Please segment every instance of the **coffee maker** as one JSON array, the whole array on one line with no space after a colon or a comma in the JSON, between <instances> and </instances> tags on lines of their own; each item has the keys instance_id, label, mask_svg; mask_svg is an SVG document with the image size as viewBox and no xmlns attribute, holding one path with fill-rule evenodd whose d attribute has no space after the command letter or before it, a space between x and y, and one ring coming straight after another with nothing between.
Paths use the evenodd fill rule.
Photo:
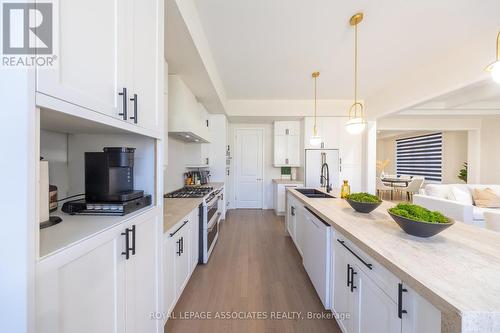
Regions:
<instances>
[{"instance_id":1,"label":"coffee maker","mask_svg":"<svg viewBox=\"0 0 500 333\"><path fill-rule=\"evenodd\" d=\"M134 190L134 156L135 148L123 147L105 147L102 152L85 152L85 199L81 199L65 202L62 208L62 211L71 215L125 215L152 204L152 195L144 195L144 191L140 190Z\"/></svg>"},{"instance_id":2,"label":"coffee maker","mask_svg":"<svg viewBox=\"0 0 500 333\"><path fill-rule=\"evenodd\" d=\"M87 202L123 202L142 197L144 193L143 191L134 190L134 156L135 148L123 147L105 147L102 152L85 152L85 198Z\"/></svg>"}]
</instances>

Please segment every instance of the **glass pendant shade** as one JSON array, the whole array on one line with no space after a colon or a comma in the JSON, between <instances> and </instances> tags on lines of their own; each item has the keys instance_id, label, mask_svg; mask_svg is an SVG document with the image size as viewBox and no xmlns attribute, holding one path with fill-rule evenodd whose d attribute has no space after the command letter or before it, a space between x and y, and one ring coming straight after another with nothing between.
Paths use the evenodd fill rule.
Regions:
<instances>
[{"instance_id":1,"label":"glass pendant shade","mask_svg":"<svg viewBox=\"0 0 500 333\"><path fill-rule=\"evenodd\" d=\"M497 83L500 84L500 60L488 66L487 71L489 71L493 80Z\"/></svg>"},{"instance_id":2,"label":"glass pendant shade","mask_svg":"<svg viewBox=\"0 0 500 333\"><path fill-rule=\"evenodd\" d=\"M500 31L497 36L496 61L486 67L485 71L489 72L492 78L496 83L500 84Z\"/></svg>"},{"instance_id":3,"label":"glass pendant shade","mask_svg":"<svg viewBox=\"0 0 500 333\"><path fill-rule=\"evenodd\" d=\"M358 134L362 133L365 129L366 127L366 123L364 119L359 117L355 118L353 118L348 121L345 125L346 131L350 134Z\"/></svg>"}]
</instances>

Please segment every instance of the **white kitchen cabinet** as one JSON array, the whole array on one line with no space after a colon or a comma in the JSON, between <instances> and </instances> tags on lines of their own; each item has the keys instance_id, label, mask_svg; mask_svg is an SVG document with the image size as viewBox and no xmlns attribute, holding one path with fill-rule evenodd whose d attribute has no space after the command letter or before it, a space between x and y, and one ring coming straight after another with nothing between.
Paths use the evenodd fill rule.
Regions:
<instances>
[{"instance_id":1,"label":"white kitchen cabinet","mask_svg":"<svg viewBox=\"0 0 500 333\"><path fill-rule=\"evenodd\" d=\"M155 309L159 309L159 282L158 273L159 247L157 234L159 218L155 217L144 222L132 225L135 230L135 235L132 239L134 251L126 263L126 324L127 332L134 332L138 333L147 332L155 332L159 323L155 320L151 320L150 313Z\"/></svg>"},{"instance_id":2,"label":"white kitchen cabinet","mask_svg":"<svg viewBox=\"0 0 500 333\"><path fill-rule=\"evenodd\" d=\"M344 333L348 333L353 332L352 328L353 324L351 309L354 308L354 301L349 287L350 285L350 273L349 269L350 265L350 261L347 255L342 251L335 251L334 270L333 278L334 280L333 286L334 292L334 296L332 301L333 305L332 308L337 317L337 322Z\"/></svg>"},{"instance_id":3,"label":"white kitchen cabinet","mask_svg":"<svg viewBox=\"0 0 500 333\"><path fill-rule=\"evenodd\" d=\"M296 216L295 217L295 237L294 241L298 251L299 252L301 256L303 256L303 252L305 240L305 209L302 205L298 205L295 211Z\"/></svg>"},{"instance_id":4,"label":"white kitchen cabinet","mask_svg":"<svg viewBox=\"0 0 500 333\"><path fill-rule=\"evenodd\" d=\"M207 143L210 142L210 125L208 113L201 103L198 102L192 92L178 75L169 75L168 80L169 97L168 130L170 134L182 140L189 142Z\"/></svg>"},{"instance_id":5,"label":"white kitchen cabinet","mask_svg":"<svg viewBox=\"0 0 500 333\"><path fill-rule=\"evenodd\" d=\"M340 117L339 120L339 151L342 166L343 165L361 165L362 161L362 135L356 135L350 134L346 131L345 126L346 122L348 121L348 117Z\"/></svg>"},{"instance_id":6,"label":"white kitchen cabinet","mask_svg":"<svg viewBox=\"0 0 500 333\"><path fill-rule=\"evenodd\" d=\"M132 47L127 42L127 37L125 29L127 21L125 2L119 2L95 0L82 1L76 0L68 0L59 3L59 50L60 56L58 68L48 70L43 68L37 68L37 80L36 91L80 106L89 109L115 117L119 117L123 109L122 98L118 95L127 84L126 70L127 56L127 49ZM93 18L89 25L89 17Z\"/></svg>"},{"instance_id":7,"label":"white kitchen cabinet","mask_svg":"<svg viewBox=\"0 0 500 333\"><path fill-rule=\"evenodd\" d=\"M69 0L59 3L59 52L58 67L53 69L37 68L36 91L44 95L129 122L136 123L140 126L158 132L162 125L162 84L159 80L163 80L163 2L159 0L106 2L96 0L82 1ZM92 17L92 23L88 25L88 17Z\"/></svg>"},{"instance_id":8,"label":"white kitchen cabinet","mask_svg":"<svg viewBox=\"0 0 500 333\"><path fill-rule=\"evenodd\" d=\"M285 210L286 208L285 204L286 198L286 193L287 189L303 187L303 184L296 181L291 181L288 183L285 181L273 181L274 193L274 206L275 214L280 216L285 214Z\"/></svg>"},{"instance_id":9,"label":"white kitchen cabinet","mask_svg":"<svg viewBox=\"0 0 500 333\"><path fill-rule=\"evenodd\" d=\"M317 131L317 135L321 137L321 143L314 146L310 144L310 138L313 134L314 122L314 117L305 117L304 122L304 143L305 149L339 149L340 141L340 134L339 127L341 122L344 117L317 117L316 124Z\"/></svg>"},{"instance_id":10,"label":"white kitchen cabinet","mask_svg":"<svg viewBox=\"0 0 500 333\"><path fill-rule=\"evenodd\" d=\"M354 298L353 321L353 332L358 333L368 332L379 333L401 333L401 320L398 316L398 311L397 304L376 285L363 271L359 269L355 264L351 274L352 283L355 288L352 293Z\"/></svg>"},{"instance_id":11,"label":"white kitchen cabinet","mask_svg":"<svg viewBox=\"0 0 500 333\"><path fill-rule=\"evenodd\" d=\"M131 10L131 16L127 22L127 27L129 30L130 38L127 49L131 54L130 65L128 62L125 70L130 70L131 74L129 79L127 85L131 89L129 99L129 110L128 120L133 122L142 127L158 131L163 124L162 106L163 104L163 92L160 83L164 81L164 73L162 69L164 61L163 42L163 0L130 0Z\"/></svg>"},{"instance_id":12,"label":"white kitchen cabinet","mask_svg":"<svg viewBox=\"0 0 500 333\"><path fill-rule=\"evenodd\" d=\"M36 326L38 332L56 333L91 332L156 332L159 327L157 322L150 319L150 313L159 310L159 299L158 248L157 235L159 215L146 214L73 246L68 249L45 258L38 263L36 275ZM127 234L129 239L129 248L127 252L126 244Z\"/></svg>"},{"instance_id":13,"label":"white kitchen cabinet","mask_svg":"<svg viewBox=\"0 0 500 333\"><path fill-rule=\"evenodd\" d=\"M345 244L336 241L334 245L335 256L333 309L341 318L344 313L350 313L350 318L337 321L345 333L362 333L366 332L383 333L418 333L423 332L436 333L441 331L440 311L407 286L395 276L338 233L337 238Z\"/></svg>"},{"instance_id":14,"label":"white kitchen cabinet","mask_svg":"<svg viewBox=\"0 0 500 333\"><path fill-rule=\"evenodd\" d=\"M163 240L163 247L162 251L163 255L163 278L164 306L164 310L166 314L166 317L168 317L173 309L174 308L177 296L177 291L175 281L175 261L177 253L177 239L172 237L165 237Z\"/></svg>"},{"instance_id":15,"label":"white kitchen cabinet","mask_svg":"<svg viewBox=\"0 0 500 333\"><path fill-rule=\"evenodd\" d=\"M191 272L194 270L198 263L199 255L199 236L200 232L199 227L200 226L199 219L199 210L195 208L190 215L190 234L189 238L190 244L190 262Z\"/></svg>"},{"instance_id":16,"label":"white kitchen cabinet","mask_svg":"<svg viewBox=\"0 0 500 333\"><path fill-rule=\"evenodd\" d=\"M163 301L166 314L165 321L170 314L188 282L191 275L198 263L199 249L199 233L198 206L169 230L164 233L163 240L163 277L164 289Z\"/></svg>"},{"instance_id":17,"label":"white kitchen cabinet","mask_svg":"<svg viewBox=\"0 0 500 333\"><path fill-rule=\"evenodd\" d=\"M305 219L303 231L304 231L303 264L308 275L325 309L330 309L330 293L331 251L331 227L305 208L304 215Z\"/></svg>"},{"instance_id":18,"label":"white kitchen cabinet","mask_svg":"<svg viewBox=\"0 0 500 333\"><path fill-rule=\"evenodd\" d=\"M124 237L118 231L104 239L100 245L71 252L67 258L48 258L42 261L37 265L36 280L36 324L37 332L44 333L80 333L94 332L98 333L121 332L125 331L125 259L121 254L124 247Z\"/></svg>"},{"instance_id":19,"label":"white kitchen cabinet","mask_svg":"<svg viewBox=\"0 0 500 333\"><path fill-rule=\"evenodd\" d=\"M275 121L274 124L274 135L283 135L300 136L300 122L298 121Z\"/></svg>"},{"instance_id":20,"label":"white kitchen cabinet","mask_svg":"<svg viewBox=\"0 0 500 333\"><path fill-rule=\"evenodd\" d=\"M412 289L405 284L402 284L402 288L407 291L402 293L402 309L406 310L406 313L402 313L402 333L418 333L422 332L429 333L441 333L441 312L435 307Z\"/></svg>"},{"instance_id":21,"label":"white kitchen cabinet","mask_svg":"<svg viewBox=\"0 0 500 333\"><path fill-rule=\"evenodd\" d=\"M296 121L276 121L274 124L274 167L280 167L285 166L296 167L300 166L300 122Z\"/></svg>"}]
</instances>

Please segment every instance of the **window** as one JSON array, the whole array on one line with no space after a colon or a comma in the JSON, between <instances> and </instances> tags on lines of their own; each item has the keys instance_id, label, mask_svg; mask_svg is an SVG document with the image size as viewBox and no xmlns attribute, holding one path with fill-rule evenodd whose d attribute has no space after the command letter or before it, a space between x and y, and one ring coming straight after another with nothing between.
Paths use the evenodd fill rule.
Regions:
<instances>
[{"instance_id":1,"label":"window","mask_svg":"<svg viewBox=\"0 0 500 333\"><path fill-rule=\"evenodd\" d=\"M441 182L442 176L442 133L429 134L396 140L396 154L397 164L396 162L397 175L401 175L424 176L427 182Z\"/></svg>"}]
</instances>

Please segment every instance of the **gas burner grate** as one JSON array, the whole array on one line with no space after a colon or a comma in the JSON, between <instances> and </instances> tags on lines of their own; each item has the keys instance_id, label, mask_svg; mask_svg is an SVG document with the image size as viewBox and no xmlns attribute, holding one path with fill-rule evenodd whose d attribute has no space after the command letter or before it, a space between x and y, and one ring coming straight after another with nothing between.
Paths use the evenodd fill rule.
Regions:
<instances>
[{"instance_id":1,"label":"gas burner grate","mask_svg":"<svg viewBox=\"0 0 500 333\"><path fill-rule=\"evenodd\" d=\"M202 187L185 187L181 189L168 193L163 196L166 198L200 198L205 196L211 192L213 191L213 187L209 187L206 186Z\"/></svg>"}]
</instances>

